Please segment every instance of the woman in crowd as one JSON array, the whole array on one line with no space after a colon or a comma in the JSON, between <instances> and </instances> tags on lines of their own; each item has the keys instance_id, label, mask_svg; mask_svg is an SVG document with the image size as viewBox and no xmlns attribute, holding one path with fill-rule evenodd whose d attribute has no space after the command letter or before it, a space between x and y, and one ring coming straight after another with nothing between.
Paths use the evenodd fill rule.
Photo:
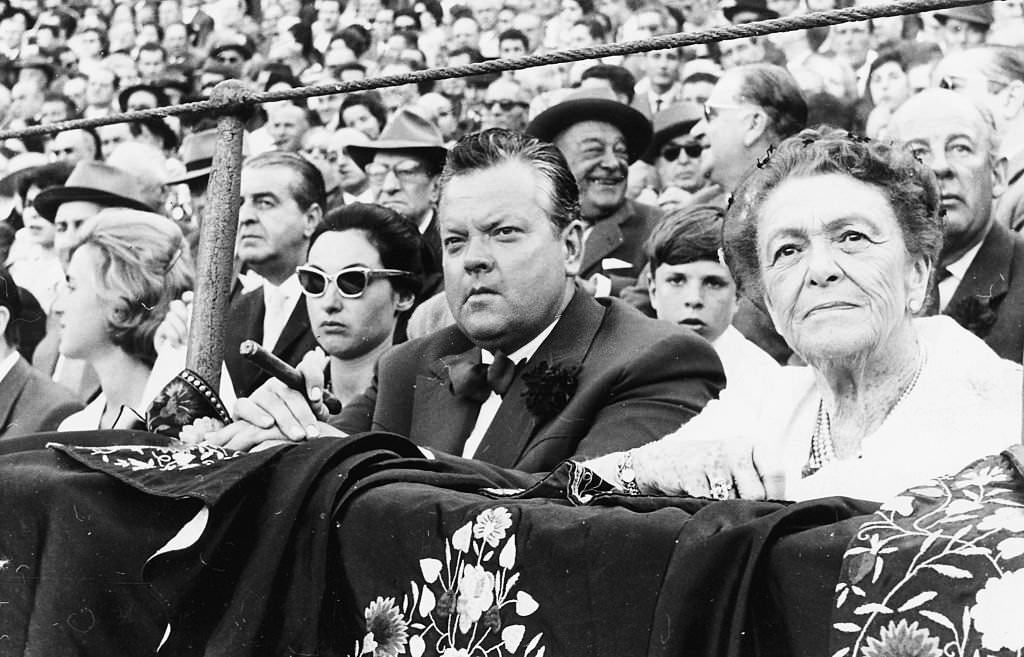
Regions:
<instances>
[{"instance_id":1,"label":"woman in crowd","mask_svg":"<svg viewBox=\"0 0 1024 657\"><path fill-rule=\"evenodd\" d=\"M887 125L893 113L911 94L910 82L907 72L908 68L906 60L901 52L894 50L881 53L871 64L868 79L867 93L862 100L863 110L867 111L865 122L864 134L871 138L878 138Z\"/></svg>"},{"instance_id":2,"label":"woman in crowd","mask_svg":"<svg viewBox=\"0 0 1024 657\"><path fill-rule=\"evenodd\" d=\"M149 381L155 359L154 334L165 316L169 302L193 286L193 267L185 238L175 223L159 215L124 209L103 210L83 226L78 242L71 252L65 289L59 294L55 307L61 314L62 329L60 351L66 357L86 360L99 375L101 393L85 409L65 419L59 430L137 428L150 402L165 381Z\"/></svg>"},{"instance_id":3,"label":"woman in crowd","mask_svg":"<svg viewBox=\"0 0 1024 657\"><path fill-rule=\"evenodd\" d=\"M942 239L939 192L933 177L911 155L883 144L857 140L836 132L822 134L808 130L787 140L741 182L725 223L725 243L730 268L748 297L762 300L782 336L809 367L783 367L777 380L762 382L766 401L758 412L730 405L727 399L711 402L700 415L666 438L629 452L610 455L587 463L603 477L632 492L686 494L695 496L805 499L834 494L880 500L932 477L955 472L973 460L998 451L1019 440L1021 367L998 357L983 342L946 317L915 318L924 308Z\"/></svg>"}]
</instances>

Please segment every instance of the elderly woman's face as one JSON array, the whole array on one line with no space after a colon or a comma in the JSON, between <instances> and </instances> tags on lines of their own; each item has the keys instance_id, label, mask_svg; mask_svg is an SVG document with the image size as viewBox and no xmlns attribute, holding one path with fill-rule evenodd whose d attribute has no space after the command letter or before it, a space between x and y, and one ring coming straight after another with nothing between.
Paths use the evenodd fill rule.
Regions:
<instances>
[{"instance_id":1,"label":"elderly woman's face","mask_svg":"<svg viewBox=\"0 0 1024 657\"><path fill-rule=\"evenodd\" d=\"M771 192L761 208L757 245L767 306L777 328L793 350L810 363L821 359L854 357L881 345L895 328L923 304L929 270L924 260L912 258L907 252L901 228L885 195L877 188L843 174L828 174L788 179Z\"/></svg>"}]
</instances>

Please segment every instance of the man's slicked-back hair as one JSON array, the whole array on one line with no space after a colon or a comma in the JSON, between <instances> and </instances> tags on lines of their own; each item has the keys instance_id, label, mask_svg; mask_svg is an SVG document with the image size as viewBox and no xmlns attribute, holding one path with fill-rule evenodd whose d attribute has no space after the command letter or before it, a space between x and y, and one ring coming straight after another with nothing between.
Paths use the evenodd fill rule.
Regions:
<instances>
[{"instance_id":1,"label":"man's slicked-back hair","mask_svg":"<svg viewBox=\"0 0 1024 657\"><path fill-rule=\"evenodd\" d=\"M759 106L768 115L770 130L779 141L798 133L806 127L808 112L807 103L794 77L783 67L771 64L758 63L740 67L743 79L737 99Z\"/></svg>"},{"instance_id":2,"label":"man's slicked-back hair","mask_svg":"<svg viewBox=\"0 0 1024 657\"><path fill-rule=\"evenodd\" d=\"M254 155L243 162L243 169L249 169L273 167L280 167L289 169L295 174L289 188L294 199L301 210L305 211L315 204L319 206L322 210L326 209L326 191L323 176L317 167L298 154L287 151L275 150Z\"/></svg>"},{"instance_id":3,"label":"man's slicked-back hair","mask_svg":"<svg viewBox=\"0 0 1024 657\"><path fill-rule=\"evenodd\" d=\"M449 153L440 180L440 188L442 201L449 182L455 177L491 168L505 163L518 161L531 166L550 183L548 192L551 206L550 220L559 232L581 217L578 186L566 160L560 151L553 145L520 132L499 128L495 128L463 136Z\"/></svg>"}]
</instances>

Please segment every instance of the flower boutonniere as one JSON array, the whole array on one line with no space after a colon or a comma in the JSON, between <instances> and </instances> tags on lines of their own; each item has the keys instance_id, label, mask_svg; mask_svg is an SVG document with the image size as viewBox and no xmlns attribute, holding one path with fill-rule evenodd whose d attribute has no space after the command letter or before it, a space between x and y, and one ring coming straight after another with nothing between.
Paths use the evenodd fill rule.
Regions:
<instances>
[{"instance_id":1,"label":"flower boutonniere","mask_svg":"<svg viewBox=\"0 0 1024 657\"><path fill-rule=\"evenodd\" d=\"M522 395L528 410L539 419L544 420L552 418L565 408L575 391L578 384L578 375L581 369L579 365L569 364L563 365L542 361L522 373L526 388Z\"/></svg>"},{"instance_id":2,"label":"flower boutonniere","mask_svg":"<svg viewBox=\"0 0 1024 657\"><path fill-rule=\"evenodd\" d=\"M995 310L992 304L992 297L984 295L972 295L962 299L947 309L946 313L966 329L983 339L989 334L997 318Z\"/></svg>"}]
</instances>

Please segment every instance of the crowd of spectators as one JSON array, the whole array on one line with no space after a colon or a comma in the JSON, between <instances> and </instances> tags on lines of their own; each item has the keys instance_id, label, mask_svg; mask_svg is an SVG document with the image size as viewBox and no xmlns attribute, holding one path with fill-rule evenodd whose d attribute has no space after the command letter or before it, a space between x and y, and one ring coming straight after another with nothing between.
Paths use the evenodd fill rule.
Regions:
<instances>
[{"instance_id":1,"label":"crowd of spectators","mask_svg":"<svg viewBox=\"0 0 1024 657\"><path fill-rule=\"evenodd\" d=\"M950 225L933 309L951 314L1005 357L1020 361L1024 329L998 295L956 293L964 280L985 288L977 263L1002 259L994 275L1013 293L1013 271L1024 243L1014 232L1024 224L1024 7L1017 0L982 5L523 70L265 104L247 120L232 325L238 341L255 335L268 348L290 339L286 360L296 365L316 343L301 296L314 297L294 271L306 263L311 238L334 210L357 203L378 204L418 228L417 261L392 263L386 269L416 273L416 282L395 299L386 331L365 350L373 356L345 386L352 395L369 377L382 348L454 322L443 294L442 253L436 210L445 154L461 137L491 128L523 131L556 144L577 180L585 231L578 285L596 297L619 296L647 313L690 326L712 341L745 337L783 365L797 360L758 306L736 291L727 271L715 273L728 291L711 335L704 319L677 311L697 303L666 293L667 283L651 275L662 257L651 250L680 239L663 216L684 211L722 212L744 172L784 138L822 123L871 139L902 139L941 179L958 180L965 191L945 203ZM172 0L110 1L0 0L0 130L170 105L209 96L216 84L232 78L263 92L630 40L848 6L848 0L746 0L720 5L711 0L443 0ZM103 358L86 358L61 341L72 255L103 227L90 219L104 207L149 212L177 225L160 266L193 266L216 137L214 117L195 114L6 140L0 146L0 258L20 288L18 337L10 346L88 404L126 383L95 365L110 355L104 345L87 345ZM164 292L154 302L160 325L144 334L155 346L137 347L138 338L112 343L142 368L122 402L141 413L138 388L151 389L155 350L183 345L190 305ZM264 380L228 359L234 395L247 396ZM953 128L975 109L982 125L966 138ZM117 410L102 409L112 425L129 426ZM966 110L936 92L934 86L966 100ZM372 279L364 273L353 294L360 295ZM265 229L277 215L288 226Z\"/></svg>"}]
</instances>

